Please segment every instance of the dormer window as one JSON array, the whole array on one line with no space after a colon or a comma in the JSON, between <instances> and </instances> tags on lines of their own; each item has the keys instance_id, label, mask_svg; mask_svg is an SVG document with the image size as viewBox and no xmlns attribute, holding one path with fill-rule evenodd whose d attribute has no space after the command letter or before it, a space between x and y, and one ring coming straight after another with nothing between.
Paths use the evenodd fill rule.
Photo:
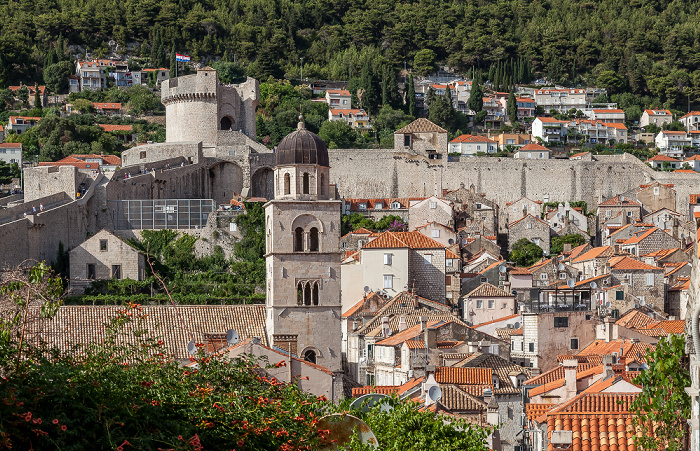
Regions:
<instances>
[{"instance_id":1,"label":"dormer window","mask_svg":"<svg viewBox=\"0 0 700 451\"><path fill-rule=\"evenodd\" d=\"M365 203L359 203L358 208L360 209L358 210L363 210L363 211L367 209L367 204Z\"/></svg>"},{"instance_id":2,"label":"dormer window","mask_svg":"<svg viewBox=\"0 0 700 451\"><path fill-rule=\"evenodd\" d=\"M396 202L393 202L391 205L391 209L397 210L395 209L400 209L401 207L400 203Z\"/></svg>"},{"instance_id":3,"label":"dormer window","mask_svg":"<svg viewBox=\"0 0 700 451\"><path fill-rule=\"evenodd\" d=\"M383 204L382 202L378 202L376 203L375 204L375 209L379 210L383 209Z\"/></svg>"}]
</instances>

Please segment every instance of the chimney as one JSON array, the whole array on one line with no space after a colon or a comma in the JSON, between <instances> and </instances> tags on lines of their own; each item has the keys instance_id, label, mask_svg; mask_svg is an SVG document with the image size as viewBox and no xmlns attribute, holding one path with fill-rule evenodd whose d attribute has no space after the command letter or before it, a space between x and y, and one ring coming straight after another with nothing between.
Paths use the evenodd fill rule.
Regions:
<instances>
[{"instance_id":1,"label":"chimney","mask_svg":"<svg viewBox=\"0 0 700 451\"><path fill-rule=\"evenodd\" d=\"M382 336L385 337L389 337L391 334L391 330L389 324L389 317L382 317L381 321L382 325Z\"/></svg>"},{"instance_id":2,"label":"chimney","mask_svg":"<svg viewBox=\"0 0 700 451\"><path fill-rule=\"evenodd\" d=\"M500 419L498 409L498 404L496 400L492 390L490 388L486 388L483 392L484 402L488 403L487 404L487 423L492 426L498 426L500 423Z\"/></svg>"},{"instance_id":3,"label":"chimney","mask_svg":"<svg viewBox=\"0 0 700 451\"><path fill-rule=\"evenodd\" d=\"M617 244L616 243L613 247L614 255L620 255L620 246Z\"/></svg>"},{"instance_id":4,"label":"chimney","mask_svg":"<svg viewBox=\"0 0 700 451\"><path fill-rule=\"evenodd\" d=\"M403 331L407 329L406 317L402 315L403 316L400 316L398 328L399 331Z\"/></svg>"},{"instance_id":5,"label":"chimney","mask_svg":"<svg viewBox=\"0 0 700 451\"><path fill-rule=\"evenodd\" d=\"M432 328L428 328L424 334L425 345L427 350L437 350L437 328L433 327Z\"/></svg>"},{"instance_id":6,"label":"chimney","mask_svg":"<svg viewBox=\"0 0 700 451\"><path fill-rule=\"evenodd\" d=\"M204 333L204 338L206 353L208 354L217 352L228 347L228 343L226 337L226 333Z\"/></svg>"},{"instance_id":7,"label":"chimney","mask_svg":"<svg viewBox=\"0 0 700 451\"><path fill-rule=\"evenodd\" d=\"M679 240L679 223L678 219L674 217L672 220L672 232L671 234L674 239Z\"/></svg>"},{"instance_id":8,"label":"chimney","mask_svg":"<svg viewBox=\"0 0 700 451\"><path fill-rule=\"evenodd\" d=\"M605 317L604 321L605 343L610 342L618 339L618 327L615 323L615 319L610 317Z\"/></svg>"},{"instance_id":9,"label":"chimney","mask_svg":"<svg viewBox=\"0 0 700 451\"><path fill-rule=\"evenodd\" d=\"M572 249L572 244L570 243L565 243L563 246L563 253L570 253Z\"/></svg>"},{"instance_id":10,"label":"chimney","mask_svg":"<svg viewBox=\"0 0 700 451\"><path fill-rule=\"evenodd\" d=\"M575 397L577 392L576 381L578 361L574 359L565 359L562 364L564 368L565 378L565 399L561 401L567 401Z\"/></svg>"},{"instance_id":11,"label":"chimney","mask_svg":"<svg viewBox=\"0 0 700 451\"><path fill-rule=\"evenodd\" d=\"M427 317L421 316L419 320L420 320L421 328L421 332L423 333L426 331L427 327Z\"/></svg>"},{"instance_id":12,"label":"chimney","mask_svg":"<svg viewBox=\"0 0 700 451\"><path fill-rule=\"evenodd\" d=\"M613 360L612 355L606 355L602 357L602 363L604 368L602 380L606 380L610 377L614 376L613 367L612 369Z\"/></svg>"}]
</instances>

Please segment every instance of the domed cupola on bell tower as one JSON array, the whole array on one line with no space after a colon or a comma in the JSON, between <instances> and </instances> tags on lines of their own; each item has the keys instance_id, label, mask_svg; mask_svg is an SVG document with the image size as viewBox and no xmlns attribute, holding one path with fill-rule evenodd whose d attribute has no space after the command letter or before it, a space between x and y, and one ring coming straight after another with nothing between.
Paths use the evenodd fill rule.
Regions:
<instances>
[{"instance_id":1,"label":"domed cupola on bell tower","mask_svg":"<svg viewBox=\"0 0 700 451\"><path fill-rule=\"evenodd\" d=\"M286 200L325 200L329 199L328 189L329 161L327 146L319 136L307 130L304 125L302 116L300 116L297 130L284 137L276 148L275 189L275 199Z\"/></svg>"}]
</instances>

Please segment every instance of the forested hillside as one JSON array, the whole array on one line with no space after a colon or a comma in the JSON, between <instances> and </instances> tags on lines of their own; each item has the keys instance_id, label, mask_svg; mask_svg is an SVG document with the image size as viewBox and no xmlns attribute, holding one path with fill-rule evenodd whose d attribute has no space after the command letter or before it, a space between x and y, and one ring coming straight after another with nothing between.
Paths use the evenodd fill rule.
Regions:
<instances>
[{"instance_id":1,"label":"forested hillside","mask_svg":"<svg viewBox=\"0 0 700 451\"><path fill-rule=\"evenodd\" d=\"M360 53L381 54L395 68L414 65L414 55L422 49L434 50L436 63L444 63L465 72L473 66L488 70L491 64L528 57L534 71L560 82L576 83L582 77L596 77L603 70L615 71L620 78L613 78L610 84L636 94L648 93L665 101L677 102L696 97L700 88L700 21L697 1L661 0L491 0L475 1L337 0L129 0L125 1L105 0L3 0L0 7L0 85L29 79L44 80L41 72L49 46L54 46L61 35L68 45L82 45L99 56L108 54L110 39L123 46L139 43L133 50L137 56L154 57L162 63L173 48L202 60L225 58L249 64L262 56L268 71L296 76L302 56L305 76L341 79L357 76L363 64Z\"/></svg>"}]
</instances>

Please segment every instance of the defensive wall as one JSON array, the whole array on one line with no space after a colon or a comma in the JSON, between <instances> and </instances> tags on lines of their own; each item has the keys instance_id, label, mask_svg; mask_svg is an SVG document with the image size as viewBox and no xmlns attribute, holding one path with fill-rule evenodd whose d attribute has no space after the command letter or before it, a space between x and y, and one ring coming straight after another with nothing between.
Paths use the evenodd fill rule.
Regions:
<instances>
[{"instance_id":1,"label":"defensive wall","mask_svg":"<svg viewBox=\"0 0 700 451\"><path fill-rule=\"evenodd\" d=\"M677 193L677 211L687 218L689 194L700 192L700 174L659 172L652 169L638 159L628 154L611 156L596 156L598 161L566 160L555 159L539 160L486 157L462 158L458 161L432 160L420 155L413 155L385 150L329 149L331 183L336 183L341 196L349 198L406 197L420 197L440 194L442 189L458 189L463 182L466 187L474 184L477 192L481 192L504 208L506 203L514 201L523 196L536 200L560 201L585 200L591 210L604 200L656 180L662 183L672 183Z\"/></svg>"}]
</instances>

